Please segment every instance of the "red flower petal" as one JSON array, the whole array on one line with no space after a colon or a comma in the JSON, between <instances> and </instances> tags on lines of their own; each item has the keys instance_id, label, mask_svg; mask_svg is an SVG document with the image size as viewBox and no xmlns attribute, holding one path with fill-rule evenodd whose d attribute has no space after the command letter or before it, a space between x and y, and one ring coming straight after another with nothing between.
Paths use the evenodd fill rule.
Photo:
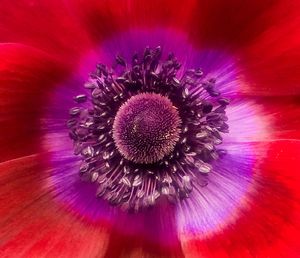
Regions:
<instances>
[{"instance_id":1,"label":"red flower petal","mask_svg":"<svg viewBox=\"0 0 300 258\"><path fill-rule=\"evenodd\" d=\"M0 232L2 242L0 250L1 257L15 257L17 254L25 257L39 257L43 256L52 257L121 257L125 254L131 257L140 257L145 255L148 257L170 257L172 254L175 257L182 257L181 251L179 243L172 243L171 247L159 245L159 242L154 241L140 237L136 234L132 235L122 235L119 230L100 222L94 223L79 219L79 218L68 213L54 201L52 191L52 185L45 185L44 181L48 174L41 165L42 155L33 155L6 162L0 163L0 178L1 192L0 223L1 227ZM152 223L162 223L156 216L145 221L144 227L151 227ZM169 230L168 226L162 227L166 232L155 232L158 237L165 237ZM169 221L165 221L164 224L169 226ZM171 217L176 215L171 213Z\"/></svg>"},{"instance_id":2,"label":"red flower petal","mask_svg":"<svg viewBox=\"0 0 300 258\"><path fill-rule=\"evenodd\" d=\"M191 29L191 38L199 47L216 47L239 53L240 63L243 75L248 83L248 87L244 89L244 93L254 95L296 95L300 94L300 65L299 61L300 55L300 20L298 11L300 7L299 1L279 1L275 0L261 1L240 1L236 0L224 1L215 0L211 1L199 1L193 16L193 22L190 27Z\"/></svg>"},{"instance_id":3,"label":"red flower petal","mask_svg":"<svg viewBox=\"0 0 300 258\"><path fill-rule=\"evenodd\" d=\"M182 1L178 0L167 0L163 2L159 0L145 1L113 1L115 0L101 1L93 0L89 1L75 0L69 4L72 11L78 16L85 28L93 39L97 41L107 38L117 32L124 31L130 28L161 27L171 27L182 28L188 24L190 19L190 15L197 1L193 0Z\"/></svg>"},{"instance_id":4,"label":"red flower petal","mask_svg":"<svg viewBox=\"0 0 300 258\"><path fill-rule=\"evenodd\" d=\"M220 47L223 49L230 49L234 51L245 44L247 44L261 34L270 23L263 20L263 23L261 19L272 6L277 4L278 1L274 0L261 1L257 0L248 0L244 1L234 0L225 1L217 0L212 0L208 1L202 0L197 2L197 5L191 14L192 17L190 26L185 29L192 34L192 39L198 46L213 47Z\"/></svg>"},{"instance_id":5,"label":"red flower petal","mask_svg":"<svg viewBox=\"0 0 300 258\"><path fill-rule=\"evenodd\" d=\"M256 99L257 104L262 106L264 111L263 115L271 121L271 125L270 130L273 131L271 135L270 140L281 139L279 140L286 139L300 139L300 97L278 96L272 96L274 97L268 96L270 97L261 97Z\"/></svg>"},{"instance_id":6,"label":"red flower petal","mask_svg":"<svg viewBox=\"0 0 300 258\"><path fill-rule=\"evenodd\" d=\"M107 249L109 231L105 225L96 227L79 220L61 209L53 200L51 194L51 188L47 188L43 183L45 175L40 165L40 156L33 155L6 162L0 164L1 205L0 212L0 221L1 227L0 232L1 238L0 257L14 257L18 256L29 257L39 257L43 256L52 257L90 257L103 256Z\"/></svg>"},{"instance_id":7,"label":"red flower petal","mask_svg":"<svg viewBox=\"0 0 300 258\"><path fill-rule=\"evenodd\" d=\"M247 81L249 81L249 86L245 91L245 93L253 95L300 95L300 61L300 19L298 11L300 7L299 1L285 1L270 9L262 18L269 23L269 26L247 47L241 51L241 62Z\"/></svg>"},{"instance_id":8,"label":"red flower petal","mask_svg":"<svg viewBox=\"0 0 300 258\"><path fill-rule=\"evenodd\" d=\"M0 44L0 56L1 60L0 69L0 94L1 98L0 109L0 133L1 137L0 142L0 160L4 160L30 154L35 152L36 148L39 143L34 140L37 136L39 128L37 123L39 118L40 105L43 103L43 97L47 91L52 87L55 82L62 79L66 72L66 67L63 68L54 58L42 52L32 48L17 44Z\"/></svg>"},{"instance_id":9,"label":"red flower petal","mask_svg":"<svg viewBox=\"0 0 300 258\"><path fill-rule=\"evenodd\" d=\"M48 52L70 62L76 61L79 53L89 48L90 44L85 32L76 22L76 20L69 12L62 1L34 1L22 0L15 2L4 0L1 3L0 30L0 42L16 42L32 46Z\"/></svg>"},{"instance_id":10,"label":"red flower petal","mask_svg":"<svg viewBox=\"0 0 300 258\"><path fill-rule=\"evenodd\" d=\"M297 240L299 235L300 217L300 209L299 200L300 194L298 182L299 182L299 174L297 168L297 163L300 158L300 143L296 141L281 141L270 143L268 157L255 176L256 182L253 189L249 194L249 198L245 201L250 208L243 210L239 218L235 223L230 225L221 233L204 240L188 239L188 235L182 237L184 251L187 257L198 257L199 255L205 257L262 257L297 257L300 250Z\"/></svg>"}]
</instances>

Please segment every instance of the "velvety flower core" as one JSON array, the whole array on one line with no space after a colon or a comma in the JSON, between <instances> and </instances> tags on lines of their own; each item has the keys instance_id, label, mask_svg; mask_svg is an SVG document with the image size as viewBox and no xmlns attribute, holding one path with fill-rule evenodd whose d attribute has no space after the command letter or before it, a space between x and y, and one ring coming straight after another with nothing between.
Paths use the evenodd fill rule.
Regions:
<instances>
[{"instance_id":1,"label":"velvety flower core","mask_svg":"<svg viewBox=\"0 0 300 258\"><path fill-rule=\"evenodd\" d=\"M125 103L120 108L115 118L113 128L113 137L116 145L121 154L127 159L137 163L147 164L156 162L160 160L165 156L169 154L173 151L175 145L179 138L181 120L177 110L168 98L157 94L143 93L132 97Z\"/></svg>"}]
</instances>

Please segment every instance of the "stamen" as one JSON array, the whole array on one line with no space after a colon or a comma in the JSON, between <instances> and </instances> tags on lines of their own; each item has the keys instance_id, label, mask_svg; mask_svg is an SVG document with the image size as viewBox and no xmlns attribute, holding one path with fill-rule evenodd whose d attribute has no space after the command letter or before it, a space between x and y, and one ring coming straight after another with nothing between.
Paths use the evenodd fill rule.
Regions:
<instances>
[{"instance_id":1,"label":"stamen","mask_svg":"<svg viewBox=\"0 0 300 258\"><path fill-rule=\"evenodd\" d=\"M208 174L213 170L212 161L218 159L226 154L226 150L216 148L222 144L222 133L228 132L229 128L227 124L226 108L229 102L216 88L217 83L215 79L204 80L202 69L191 69L181 72L182 76L177 75L182 66L173 54L169 54L165 61L161 61L162 52L160 47L153 49L147 47L142 57L136 54L132 57L131 64L121 56L116 56L117 71L100 64L97 65L96 71L92 73L88 82L83 86L90 92L90 96L80 94L73 98L77 106L70 110L70 118L67 122L70 137L74 143L74 153L81 156L82 163L78 171L81 177L98 185L96 196L104 199L113 205L117 205L126 210L138 211L146 207L153 206L161 196L165 196L170 202L175 203L184 198L188 198L193 189L195 183L204 187Z\"/></svg>"}]
</instances>

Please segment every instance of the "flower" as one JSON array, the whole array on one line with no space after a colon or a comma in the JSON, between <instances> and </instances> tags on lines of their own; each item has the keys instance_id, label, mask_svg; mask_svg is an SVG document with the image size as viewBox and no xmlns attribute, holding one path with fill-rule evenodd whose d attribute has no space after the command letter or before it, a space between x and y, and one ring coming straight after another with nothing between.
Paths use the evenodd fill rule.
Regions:
<instances>
[{"instance_id":1,"label":"flower","mask_svg":"<svg viewBox=\"0 0 300 258\"><path fill-rule=\"evenodd\" d=\"M1 44L0 87L1 104L0 129L1 238L0 250L3 257L147 257L297 257L300 251L298 245L300 211L297 163L300 159L299 144L299 43L300 39L297 1L193 1L33 1L21 0L16 2L2 1L2 13L0 19ZM136 77L125 83L135 73Z\"/></svg>"}]
</instances>

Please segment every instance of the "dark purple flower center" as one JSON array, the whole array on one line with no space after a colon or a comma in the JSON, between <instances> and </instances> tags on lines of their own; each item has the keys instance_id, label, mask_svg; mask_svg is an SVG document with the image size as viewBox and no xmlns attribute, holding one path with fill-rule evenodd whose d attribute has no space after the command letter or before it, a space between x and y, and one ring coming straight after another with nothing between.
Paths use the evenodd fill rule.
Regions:
<instances>
[{"instance_id":1,"label":"dark purple flower center","mask_svg":"<svg viewBox=\"0 0 300 258\"><path fill-rule=\"evenodd\" d=\"M137 211L146 207L154 205L161 196L165 196L170 202L176 202L189 196L196 184L199 192L199 186L206 186L208 173L213 170L213 162L227 152L216 147L222 143L222 133L227 133L229 129L227 124L226 107L229 103L228 99L221 97L215 86L216 82L215 78L203 79L203 72L199 69L181 70L181 65L173 54L169 54L165 61L161 61L162 49L158 47L154 49L146 48L142 56L137 54L133 55L130 65L120 56L116 57L117 69L109 68L102 64L98 64L95 72L91 74L90 79L84 86L91 94L79 94L74 99L79 106L70 110L70 118L67 123L70 129L69 134L74 143L74 153L81 156L82 162L79 170L82 178L97 184L98 188L96 195L114 205L120 206L124 209Z\"/></svg>"},{"instance_id":2,"label":"dark purple flower center","mask_svg":"<svg viewBox=\"0 0 300 258\"><path fill-rule=\"evenodd\" d=\"M116 115L113 126L113 138L120 153L127 159L136 163L145 164L155 163L173 151L176 143L179 139L180 127L181 121L177 110L168 98L158 94L148 93L142 93L132 97L120 107Z\"/></svg>"}]
</instances>

